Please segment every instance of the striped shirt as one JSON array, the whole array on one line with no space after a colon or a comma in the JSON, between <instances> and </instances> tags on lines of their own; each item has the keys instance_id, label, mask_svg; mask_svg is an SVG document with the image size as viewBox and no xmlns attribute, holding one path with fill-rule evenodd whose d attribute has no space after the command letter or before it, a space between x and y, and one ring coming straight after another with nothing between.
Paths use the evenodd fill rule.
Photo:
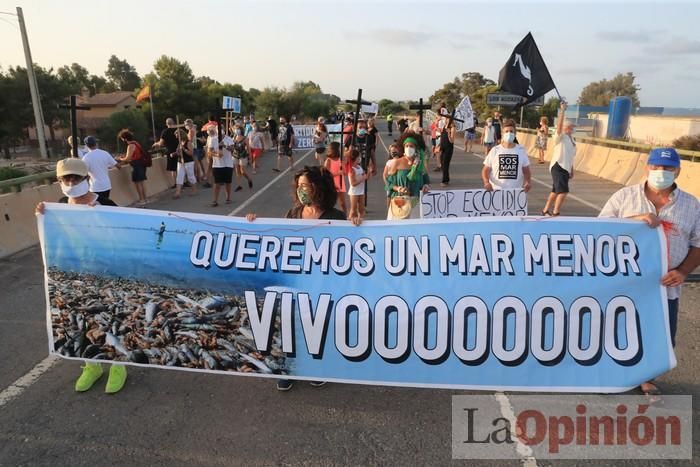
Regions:
<instances>
[{"instance_id":1,"label":"striped shirt","mask_svg":"<svg viewBox=\"0 0 700 467\"><path fill-rule=\"evenodd\" d=\"M667 233L669 252L669 269L676 269L686 258L691 247L700 248L700 202L694 196L683 191L676 187L670 194L668 203L657 213L654 204L645 196L645 183L624 187L612 195L600 212L599 217L608 217L625 218L649 213L657 215L661 220L670 222L674 228ZM679 298L681 286L667 288L669 300Z\"/></svg>"}]
</instances>

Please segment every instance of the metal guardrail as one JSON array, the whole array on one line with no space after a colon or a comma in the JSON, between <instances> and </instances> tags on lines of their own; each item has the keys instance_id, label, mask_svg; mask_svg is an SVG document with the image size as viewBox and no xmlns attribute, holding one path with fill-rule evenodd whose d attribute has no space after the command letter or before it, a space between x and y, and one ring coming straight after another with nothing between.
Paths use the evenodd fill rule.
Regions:
<instances>
[{"instance_id":1,"label":"metal guardrail","mask_svg":"<svg viewBox=\"0 0 700 467\"><path fill-rule=\"evenodd\" d=\"M36 182L44 182L40 184L49 184L56 181L56 172L54 170L21 177L13 178L1 181L0 182L0 193L4 192L8 189L19 192L24 184Z\"/></svg>"},{"instance_id":2,"label":"metal guardrail","mask_svg":"<svg viewBox=\"0 0 700 467\"><path fill-rule=\"evenodd\" d=\"M659 147L646 144L636 143L618 140L585 136L576 136L577 141L591 143L607 147L624 149L642 152L648 152L655 147ZM694 162L700 162L700 152L698 151L679 149L677 151L681 158L687 160ZM517 131L525 133L536 134L537 130L525 128L517 128Z\"/></svg>"}]
</instances>

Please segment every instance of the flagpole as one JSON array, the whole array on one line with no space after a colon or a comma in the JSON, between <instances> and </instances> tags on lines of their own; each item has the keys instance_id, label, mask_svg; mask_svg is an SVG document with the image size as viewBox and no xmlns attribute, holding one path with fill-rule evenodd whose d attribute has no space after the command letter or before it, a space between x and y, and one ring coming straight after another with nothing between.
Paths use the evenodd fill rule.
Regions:
<instances>
[{"instance_id":1,"label":"flagpole","mask_svg":"<svg viewBox=\"0 0 700 467\"><path fill-rule=\"evenodd\" d=\"M149 96L150 110L152 122L152 129L153 141L155 144L156 140L156 136L155 125L154 114L152 96L152 89L151 91L149 86Z\"/></svg>"}]
</instances>

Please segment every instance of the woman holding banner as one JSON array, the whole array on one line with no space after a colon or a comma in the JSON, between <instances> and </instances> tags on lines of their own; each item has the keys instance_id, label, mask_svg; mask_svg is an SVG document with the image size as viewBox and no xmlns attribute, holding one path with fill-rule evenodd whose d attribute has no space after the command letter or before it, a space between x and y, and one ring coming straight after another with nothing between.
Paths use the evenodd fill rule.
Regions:
<instances>
[{"instance_id":1,"label":"woman holding banner","mask_svg":"<svg viewBox=\"0 0 700 467\"><path fill-rule=\"evenodd\" d=\"M387 220L393 220L410 218L415 219L420 218L420 210L416 207L419 200L420 193L429 191L429 178L425 165L425 143L421 136L409 130L403 133L398 142L400 148L403 148L403 156L396 160L386 174L386 190L390 199Z\"/></svg>"},{"instance_id":2,"label":"woman holding banner","mask_svg":"<svg viewBox=\"0 0 700 467\"><path fill-rule=\"evenodd\" d=\"M331 220L346 220L345 213L335 208L337 193L334 181L330 172L324 168L316 166L306 166L297 172L294 177L292 197L294 201L292 208L286 213L285 218L290 219ZM293 385L293 380L277 380L277 387L278 391L289 391ZM253 222L258 216L254 213L247 213L246 218L249 222ZM359 217L348 219L355 225L360 225L363 220ZM325 385L326 381L312 381L311 386L318 387Z\"/></svg>"}]
</instances>

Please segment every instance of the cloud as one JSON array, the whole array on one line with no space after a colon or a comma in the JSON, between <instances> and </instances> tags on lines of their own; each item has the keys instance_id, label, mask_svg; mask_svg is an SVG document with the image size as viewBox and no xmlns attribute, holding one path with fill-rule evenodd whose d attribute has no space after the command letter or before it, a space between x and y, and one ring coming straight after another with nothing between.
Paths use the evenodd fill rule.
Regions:
<instances>
[{"instance_id":1,"label":"cloud","mask_svg":"<svg viewBox=\"0 0 700 467\"><path fill-rule=\"evenodd\" d=\"M663 32L659 30L648 30L643 32L613 31L601 31L596 34L598 38L605 41L616 42L649 42L654 37Z\"/></svg>"},{"instance_id":2,"label":"cloud","mask_svg":"<svg viewBox=\"0 0 700 467\"><path fill-rule=\"evenodd\" d=\"M366 37L372 41L392 46L399 46L414 47L422 45L426 42L430 41L436 38L436 34L411 30L395 29L384 29L380 30L371 30Z\"/></svg>"},{"instance_id":3,"label":"cloud","mask_svg":"<svg viewBox=\"0 0 700 467\"><path fill-rule=\"evenodd\" d=\"M598 73L601 71L597 68L589 67L569 67L567 68L562 68L556 70L558 74L573 75L588 75Z\"/></svg>"},{"instance_id":4,"label":"cloud","mask_svg":"<svg viewBox=\"0 0 700 467\"><path fill-rule=\"evenodd\" d=\"M700 41L696 40L678 39L674 38L670 43L663 47L659 47L659 52L664 52L668 54L678 55L689 54L700 54Z\"/></svg>"}]
</instances>

